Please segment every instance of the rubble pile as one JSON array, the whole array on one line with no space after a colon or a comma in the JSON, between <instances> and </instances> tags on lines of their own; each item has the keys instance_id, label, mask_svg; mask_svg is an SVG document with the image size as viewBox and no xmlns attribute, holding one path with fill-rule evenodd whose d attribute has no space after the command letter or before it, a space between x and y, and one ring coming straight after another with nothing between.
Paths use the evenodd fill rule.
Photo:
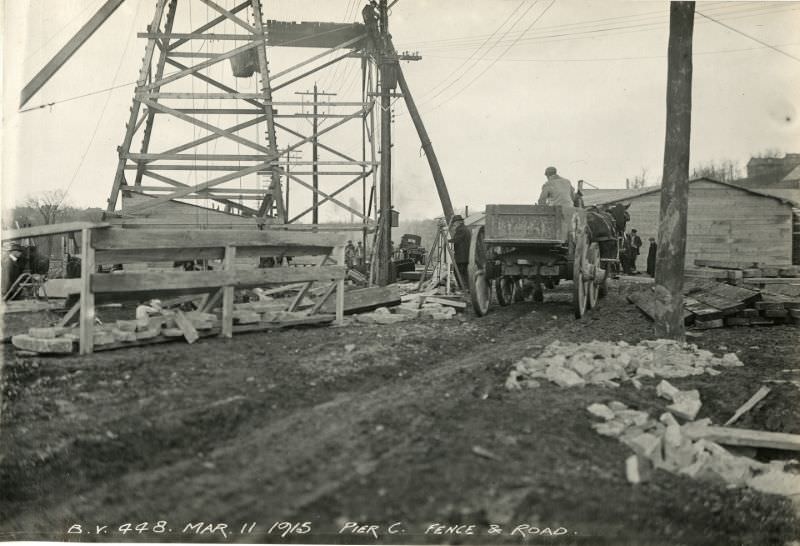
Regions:
<instances>
[{"instance_id":1,"label":"rubble pile","mask_svg":"<svg viewBox=\"0 0 800 546\"><path fill-rule=\"evenodd\" d=\"M544 379L563 387L579 387L587 384L617 387L623 382L631 382L636 389L641 388L640 379L647 377L677 378L703 374L719 375L720 371L715 367L734 367L743 365L736 354L728 353L719 358L693 344L680 343L672 340L659 339L642 341L637 345L631 345L623 341L615 342L594 341L582 344L554 342L547 346L538 357L524 357L513 365L506 383L508 389L534 388L540 385L539 379ZM685 399L675 400L676 404L685 404Z\"/></svg>"},{"instance_id":2,"label":"rubble pile","mask_svg":"<svg viewBox=\"0 0 800 546\"><path fill-rule=\"evenodd\" d=\"M635 454L626 460L626 473L629 481L636 483L645 480L648 473L654 468L699 479L717 480L733 486L747 486L766 493L794 496L800 494L800 474L786 471L798 465L796 461L775 461L763 463L748 457L733 454L717 443L706 439L692 439L695 434L711 424L710 419L688 421L681 426L671 412L665 412L657 420L650 418L648 413L629 408L621 402L613 401L606 404L594 403L586 409L591 415L603 420L592 425L595 431L602 435L616 438L631 448ZM662 392L672 392L667 386Z\"/></svg>"}]
</instances>

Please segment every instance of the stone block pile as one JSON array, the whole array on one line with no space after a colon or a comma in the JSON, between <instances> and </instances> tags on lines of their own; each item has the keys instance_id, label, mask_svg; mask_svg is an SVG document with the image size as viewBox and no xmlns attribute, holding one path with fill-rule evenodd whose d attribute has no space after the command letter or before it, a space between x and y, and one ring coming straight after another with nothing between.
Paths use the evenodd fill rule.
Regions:
<instances>
[{"instance_id":1,"label":"stone block pile","mask_svg":"<svg viewBox=\"0 0 800 546\"><path fill-rule=\"evenodd\" d=\"M636 389L641 388L641 379L648 377L677 378L703 374L717 375L721 372L716 367L731 367L743 365L735 353L729 353L717 358L708 350L698 349L697 345L681 343L671 340L645 340L637 345L631 345L623 341L615 342L594 341L582 344L554 342L547 346L538 357L524 357L513 365L506 382L506 387L510 390L539 387L541 380L546 380L563 387L581 387L587 385L598 385L617 388L621 383L630 382Z\"/></svg>"}]
</instances>

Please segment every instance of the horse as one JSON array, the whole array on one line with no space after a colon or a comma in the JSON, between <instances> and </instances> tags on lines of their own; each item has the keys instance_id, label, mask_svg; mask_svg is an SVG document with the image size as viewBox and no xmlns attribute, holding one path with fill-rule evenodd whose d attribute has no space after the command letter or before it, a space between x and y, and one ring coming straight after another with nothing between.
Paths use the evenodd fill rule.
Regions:
<instances>
[{"instance_id":1,"label":"horse","mask_svg":"<svg viewBox=\"0 0 800 546\"><path fill-rule=\"evenodd\" d=\"M618 260L620 251L620 240L625 232L626 225L630 218L628 211L630 204L624 205L620 203L605 205L592 206L586 209L586 218L589 231L590 242L597 242L600 250L600 256L602 260Z\"/></svg>"}]
</instances>

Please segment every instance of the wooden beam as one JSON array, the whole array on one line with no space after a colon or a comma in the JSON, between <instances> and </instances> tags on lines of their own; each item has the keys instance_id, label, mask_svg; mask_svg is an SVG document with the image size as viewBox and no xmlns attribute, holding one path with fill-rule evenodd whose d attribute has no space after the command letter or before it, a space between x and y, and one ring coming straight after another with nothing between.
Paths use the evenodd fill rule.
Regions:
<instances>
[{"instance_id":1,"label":"wooden beam","mask_svg":"<svg viewBox=\"0 0 800 546\"><path fill-rule=\"evenodd\" d=\"M231 12L223 8L211 0L200 0L204 3L216 11L224 15L226 19L230 20L237 25L252 33L256 33L256 29L236 16Z\"/></svg>"},{"instance_id":2,"label":"wooden beam","mask_svg":"<svg viewBox=\"0 0 800 546\"><path fill-rule=\"evenodd\" d=\"M201 191L197 194L204 195L208 195L208 198L222 204L229 205L232 207L237 208L248 213L253 214L257 211L251 208L234 201L227 199L213 196L211 192L205 191ZM148 177L171 185L177 187L188 187L188 185L170 178L148 170L144 170L143 175ZM132 191L129 187L128 191Z\"/></svg>"},{"instance_id":3,"label":"wooden beam","mask_svg":"<svg viewBox=\"0 0 800 546\"><path fill-rule=\"evenodd\" d=\"M261 39L244 45L214 56L197 64L190 66L183 70L180 70L168 76L150 83L145 90L155 90L165 85L180 79L188 75L199 71L214 65L222 61L238 55L251 49L259 47L263 42Z\"/></svg>"},{"instance_id":4,"label":"wooden beam","mask_svg":"<svg viewBox=\"0 0 800 546\"><path fill-rule=\"evenodd\" d=\"M79 332L79 350L81 355L91 354L93 352L94 340L95 304L94 293L91 288L91 280L95 272L94 249L91 244L92 230L87 228L82 230L81 235L81 281Z\"/></svg>"},{"instance_id":5,"label":"wooden beam","mask_svg":"<svg viewBox=\"0 0 800 546\"><path fill-rule=\"evenodd\" d=\"M221 336L230 338L233 334L233 319L234 297L234 286L225 286L222 291L222 296L223 300L222 307L222 329ZM226 272L233 272L235 267L236 247L232 246L227 246L225 250L223 267Z\"/></svg>"},{"instance_id":6,"label":"wooden beam","mask_svg":"<svg viewBox=\"0 0 800 546\"><path fill-rule=\"evenodd\" d=\"M350 56L350 52L346 53L346 54L336 57L301 74L274 87L272 91L276 91L282 88L290 85L304 78L338 62Z\"/></svg>"},{"instance_id":7,"label":"wooden beam","mask_svg":"<svg viewBox=\"0 0 800 546\"><path fill-rule=\"evenodd\" d=\"M21 93L19 107L23 107L38 90L51 78L55 75L58 71L103 24L125 0L107 0L98 10L37 74L26 84Z\"/></svg>"},{"instance_id":8,"label":"wooden beam","mask_svg":"<svg viewBox=\"0 0 800 546\"><path fill-rule=\"evenodd\" d=\"M735 412L733 416L724 423L724 426L729 426L737 420L744 414L754 407L756 404L769 394L770 388L762 386L757 392L740 407Z\"/></svg>"},{"instance_id":9,"label":"wooden beam","mask_svg":"<svg viewBox=\"0 0 800 546\"><path fill-rule=\"evenodd\" d=\"M195 30L193 34L198 34L210 29L222 22L226 20L226 15L222 15L207 23ZM249 0L245 0L230 10L230 14L235 14L246 8L250 5ZM171 51L188 42L190 38L182 38L171 44L168 49Z\"/></svg>"},{"instance_id":10,"label":"wooden beam","mask_svg":"<svg viewBox=\"0 0 800 546\"><path fill-rule=\"evenodd\" d=\"M90 275L90 286L93 294L106 294L146 292L151 293L177 291L207 291L211 289L230 286L236 288L255 287L270 284L280 284L300 282L331 281L345 278L345 266L323 266L321 267L288 267L248 270L189 272L127 272L111 274L103 274L95 273Z\"/></svg>"},{"instance_id":11,"label":"wooden beam","mask_svg":"<svg viewBox=\"0 0 800 546\"><path fill-rule=\"evenodd\" d=\"M236 89L235 89L223 84L208 76L199 72L195 72L190 75L219 89L228 93L237 93ZM167 58L167 63L182 70L188 69L189 67L170 58ZM263 109L263 104L257 100L253 99L246 99L245 102L252 105Z\"/></svg>"},{"instance_id":12,"label":"wooden beam","mask_svg":"<svg viewBox=\"0 0 800 546\"><path fill-rule=\"evenodd\" d=\"M79 313L80 307L80 301L81 300L77 301L57 324L57 327L63 327L67 326L72 319Z\"/></svg>"},{"instance_id":13,"label":"wooden beam","mask_svg":"<svg viewBox=\"0 0 800 546\"><path fill-rule=\"evenodd\" d=\"M366 36L366 34L352 38L346 41L317 55L311 57L284 70L277 73L272 76L274 80L312 62L338 50L349 46L359 41L363 40Z\"/></svg>"},{"instance_id":14,"label":"wooden beam","mask_svg":"<svg viewBox=\"0 0 800 546\"><path fill-rule=\"evenodd\" d=\"M239 136L233 133L179 112L162 104L149 99L143 98L142 103L153 109L170 114L182 120L234 141L261 152L268 154L268 149L254 142ZM278 157L277 153L274 158Z\"/></svg>"},{"instance_id":15,"label":"wooden beam","mask_svg":"<svg viewBox=\"0 0 800 546\"><path fill-rule=\"evenodd\" d=\"M81 231L88 229L99 229L111 227L111 224L106 222L65 222L67 223L51 224L8 230L2 230L2 241L9 241L35 237L60 234Z\"/></svg>"},{"instance_id":16,"label":"wooden beam","mask_svg":"<svg viewBox=\"0 0 800 546\"><path fill-rule=\"evenodd\" d=\"M218 248L223 249L228 246L245 247L262 247L267 250L271 247L299 247L320 249L319 254L328 254L332 248L346 242L346 235L323 233L308 233L280 230L209 229L186 231L166 229L110 229L96 232L91 246L98 251L108 250L141 249L145 250L193 248Z\"/></svg>"},{"instance_id":17,"label":"wooden beam","mask_svg":"<svg viewBox=\"0 0 800 546\"><path fill-rule=\"evenodd\" d=\"M372 169L359 175L342 186L338 189L327 196L316 205L319 206L328 201L338 194L342 192L360 180L364 179L372 173ZM293 223L313 210L313 206L306 209L288 221L288 223Z\"/></svg>"},{"instance_id":18,"label":"wooden beam","mask_svg":"<svg viewBox=\"0 0 800 546\"><path fill-rule=\"evenodd\" d=\"M332 202L363 220L368 219L363 213L347 205L318 189L316 189L311 185L296 176L293 172L289 172L281 168L280 172L292 180L323 197ZM362 173L355 173L360 175Z\"/></svg>"},{"instance_id":19,"label":"wooden beam","mask_svg":"<svg viewBox=\"0 0 800 546\"><path fill-rule=\"evenodd\" d=\"M800 435L765 431L716 426L709 426L705 427L685 427L685 432L688 437L694 440L699 439L705 439L725 445L753 447L796 451L800 451Z\"/></svg>"},{"instance_id":20,"label":"wooden beam","mask_svg":"<svg viewBox=\"0 0 800 546\"><path fill-rule=\"evenodd\" d=\"M187 195L198 192L237 178L243 176L261 171L268 167L270 163L263 163L212 179L194 186L189 186L182 188L167 195L155 198L149 202L139 204L126 208L123 213L130 214L134 214L142 211L168 202L174 199L178 199Z\"/></svg>"}]
</instances>

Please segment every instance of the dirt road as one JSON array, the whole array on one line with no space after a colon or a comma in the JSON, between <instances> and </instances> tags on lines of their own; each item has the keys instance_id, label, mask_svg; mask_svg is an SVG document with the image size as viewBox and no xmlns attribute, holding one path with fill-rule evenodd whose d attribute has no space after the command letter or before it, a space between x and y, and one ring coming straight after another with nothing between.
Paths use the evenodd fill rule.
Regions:
<instances>
[{"instance_id":1,"label":"dirt road","mask_svg":"<svg viewBox=\"0 0 800 546\"><path fill-rule=\"evenodd\" d=\"M398 324L299 329L137 349L100 353L84 358L17 358L6 345L0 471L0 539L370 543L626 543L781 544L800 537L800 527L789 500L658 471L648 483L631 486L624 477L625 445L592 431L586 406L615 399L658 416L665 404L655 396L655 380L646 381L640 392L631 387L563 389L549 383L536 390L509 393L503 385L512 363L554 341L627 340L630 344L651 337L650 326L615 288L598 311L579 321L572 320L567 293L553 293L545 304L525 303L493 310L489 316ZM699 388L705 405L699 415L720 424L767 379L797 379L788 369L799 368L797 326L709 330L691 341L716 353L737 351L745 366L716 375L673 380L679 388ZM746 428L800 433L800 391L790 383L778 383L767 399L737 424Z\"/></svg>"}]
</instances>

